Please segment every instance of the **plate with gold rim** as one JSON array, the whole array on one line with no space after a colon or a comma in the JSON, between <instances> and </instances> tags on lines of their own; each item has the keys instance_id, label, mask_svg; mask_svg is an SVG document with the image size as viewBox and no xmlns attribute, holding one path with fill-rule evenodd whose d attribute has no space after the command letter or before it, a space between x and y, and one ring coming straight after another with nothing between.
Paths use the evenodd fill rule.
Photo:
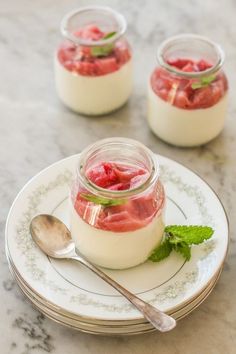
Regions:
<instances>
[{"instance_id":1,"label":"plate with gold rim","mask_svg":"<svg viewBox=\"0 0 236 354\"><path fill-rule=\"evenodd\" d=\"M43 304L34 297L34 296L21 280L10 266L11 272L25 296L29 299L34 306L35 307L44 314L51 319L59 323L81 331L94 334L113 335L131 335L145 333L155 330L149 323L141 323L125 325L120 324L115 326L107 325L103 325L95 323L87 323L59 314L48 307L47 304ZM190 303L186 305L182 309L171 314L177 321L187 316L201 304L209 295L213 289L216 284L218 280L222 269L220 270L214 279L204 291L196 298Z\"/></svg>"},{"instance_id":2,"label":"plate with gold rim","mask_svg":"<svg viewBox=\"0 0 236 354\"><path fill-rule=\"evenodd\" d=\"M123 326L121 327L133 326L139 324L149 324L144 320L143 322L133 321L134 322L128 321L102 321L94 320L92 321L84 319L79 318L76 316L60 309L51 306L51 304L46 302L35 293L28 286L21 277L18 272L15 268L10 259L7 250L6 251L9 263L9 267L11 272L21 289L26 295L29 299L37 305L39 309L43 309L47 312L56 316L62 320L69 321L74 321L86 326L90 324L99 326L99 329L104 326L106 328L107 326L112 327L116 327ZM175 317L182 316L186 313L187 314L205 299L214 287L220 276L223 266L207 286L202 291L202 292L181 307L175 309L174 312L169 312L170 315Z\"/></svg>"},{"instance_id":3,"label":"plate with gold rim","mask_svg":"<svg viewBox=\"0 0 236 354\"><path fill-rule=\"evenodd\" d=\"M33 216L42 213L54 214L61 219L69 226L69 205L68 196L70 186L77 162L78 154L57 162L50 166L31 179L20 192L13 203L9 213L6 225L6 247L12 264L24 282L36 295L53 308L59 309L79 319L87 321L143 322L144 320L140 313L112 288L81 265L74 262L51 259L43 254L33 242L29 233L29 224ZM168 258L159 263L146 262L140 266L120 271L104 269L104 271L131 291L164 311L171 313L193 300L208 286L222 267L227 252L228 242L228 225L226 213L218 197L209 186L196 174L182 165L165 157L157 155L161 168L161 178L165 188L167 197L166 224L195 224L212 226L215 230L214 235L210 240L201 245L193 247L191 260L187 263L177 254L173 252Z\"/></svg>"}]
</instances>

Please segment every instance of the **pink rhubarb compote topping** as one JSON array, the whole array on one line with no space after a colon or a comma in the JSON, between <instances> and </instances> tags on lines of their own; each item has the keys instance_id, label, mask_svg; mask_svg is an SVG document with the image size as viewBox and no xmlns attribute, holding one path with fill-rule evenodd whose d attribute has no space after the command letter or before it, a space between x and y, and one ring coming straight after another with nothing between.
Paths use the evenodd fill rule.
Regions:
<instances>
[{"instance_id":1,"label":"pink rhubarb compote topping","mask_svg":"<svg viewBox=\"0 0 236 354\"><path fill-rule=\"evenodd\" d=\"M210 107L216 104L224 95L228 87L226 76L222 71L216 74L211 74L213 75L206 74L206 78L194 78L182 77L169 72L163 68L159 67L156 68L151 77L151 85L154 92L162 99L177 107L184 109L197 109ZM212 64L203 59L197 61L189 59L176 58L178 59L167 60L167 64L183 72L203 72L212 67ZM199 84L197 87L196 83Z\"/></svg>"},{"instance_id":2,"label":"pink rhubarb compote topping","mask_svg":"<svg viewBox=\"0 0 236 354\"><path fill-rule=\"evenodd\" d=\"M131 56L128 44L124 39L120 39L113 43L106 44L105 41L106 36L109 36L109 33L104 32L98 27L94 25L89 25L80 29L73 34L76 36L84 40L88 40L96 42L104 39L104 43L101 47L76 45L69 41L64 41L60 46L58 50L58 61L68 70L75 73L86 76L99 76L115 72L121 68L124 64L130 60Z\"/></svg>"},{"instance_id":3,"label":"pink rhubarb compote topping","mask_svg":"<svg viewBox=\"0 0 236 354\"><path fill-rule=\"evenodd\" d=\"M97 228L117 232L133 231L143 227L150 223L158 211L162 209L164 202L164 190L158 185L161 191L161 192L157 199L157 188L153 188L142 195L126 199L124 203L120 205L110 206L100 206L95 219L94 216L94 212L95 204L83 198L83 194L88 192L80 190L77 195L74 205L76 211L83 220ZM147 170L140 168L119 163L107 162L99 164L88 170L87 175L88 180L97 186L112 191L125 191L140 187L148 178L149 174Z\"/></svg>"}]
</instances>

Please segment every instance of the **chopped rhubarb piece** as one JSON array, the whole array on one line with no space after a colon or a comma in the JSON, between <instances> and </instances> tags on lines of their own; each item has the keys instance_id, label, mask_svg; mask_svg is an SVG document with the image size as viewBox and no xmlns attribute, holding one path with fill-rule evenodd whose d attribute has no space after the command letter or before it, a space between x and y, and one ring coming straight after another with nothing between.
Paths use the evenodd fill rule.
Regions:
<instances>
[{"instance_id":1,"label":"chopped rhubarb piece","mask_svg":"<svg viewBox=\"0 0 236 354\"><path fill-rule=\"evenodd\" d=\"M204 87L197 90L193 98L192 103L193 107L199 107L200 104L201 106L201 108L205 108L209 106L210 105L211 107L214 103L214 97L212 93L213 92L211 88L208 86L209 87Z\"/></svg>"},{"instance_id":2,"label":"chopped rhubarb piece","mask_svg":"<svg viewBox=\"0 0 236 354\"><path fill-rule=\"evenodd\" d=\"M93 65L95 65L100 75L104 75L115 71L119 69L119 67L116 61L116 58L114 57L106 57L108 58L103 58L97 59L95 60Z\"/></svg>"},{"instance_id":3,"label":"chopped rhubarb piece","mask_svg":"<svg viewBox=\"0 0 236 354\"><path fill-rule=\"evenodd\" d=\"M74 34L79 37L83 39L94 40L92 41L97 41L103 38L105 34L105 33L100 30L97 26L93 25L89 25L85 27L76 31Z\"/></svg>"},{"instance_id":4,"label":"chopped rhubarb piece","mask_svg":"<svg viewBox=\"0 0 236 354\"><path fill-rule=\"evenodd\" d=\"M115 184L108 187L109 190L125 190L129 189L129 185L128 181L127 183L120 183L122 182Z\"/></svg>"},{"instance_id":5,"label":"chopped rhubarb piece","mask_svg":"<svg viewBox=\"0 0 236 354\"><path fill-rule=\"evenodd\" d=\"M194 65L195 64L189 63L185 65L182 69L183 72L192 72L196 71Z\"/></svg>"},{"instance_id":6,"label":"chopped rhubarb piece","mask_svg":"<svg viewBox=\"0 0 236 354\"><path fill-rule=\"evenodd\" d=\"M175 105L181 108L188 108L188 107L190 104L187 94L185 91L180 91L178 92L177 92L175 96L174 103Z\"/></svg>"},{"instance_id":7,"label":"chopped rhubarb piece","mask_svg":"<svg viewBox=\"0 0 236 354\"><path fill-rule=\"evenodd\" d=\"M180 70L184 70L183 69L186 65L191 64L193 65L193 61L189 59L184 59L179 58L175 59L167 60L167 63L170 65L175 67Z\"/></svg>"},{"instance_id":8,"label":"chopped rhubarb piece","mask_svg":"<svg viewBox=\"0 0 236 354\"><path fill-rule=\"evenodd\" d=\"M72 71L79 72L83 75L96 76L96 68L93 63L85 61L79 61L75 63L74 64L74 70Z\"/></svg>"},{"instance_id":9,"label":"chopped rhubarb piece","mask_svg":"<svg viewBox=\"0 0 236 354\"><path fill-rule=\"evenodd\" d=\"M211 68L212 65L206 61L202 59L201 60L197 62L197 64L199 71L204 71L210 68Z\"/></svg>"}]
</instances>

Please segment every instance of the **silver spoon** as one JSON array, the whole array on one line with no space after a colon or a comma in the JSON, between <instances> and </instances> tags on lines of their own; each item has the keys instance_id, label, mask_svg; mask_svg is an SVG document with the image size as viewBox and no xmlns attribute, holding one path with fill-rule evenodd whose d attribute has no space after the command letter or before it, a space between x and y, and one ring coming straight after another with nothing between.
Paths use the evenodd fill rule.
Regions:
<instances>
[{"instance_id":1,"label":"silver spoon","mask_svg":"<svg viewBox=\"0 0 236 354\"><path fill-rule=\"evenodd\" d=\"M75 245L71 237L71 234L65 224L55 217L51 215L42 214L33 218L30 225L30 232L33 239L42 251L50 257L64 259L72 259L80 262L95 273L119 292L131 302L143 315L155 328L162 332L168 331L174 328L176 325L175 319L157 309L153 306L140 299L111 278L98 268L92 264L86 259L75 252Z\"/></svg>"}]
</instances>

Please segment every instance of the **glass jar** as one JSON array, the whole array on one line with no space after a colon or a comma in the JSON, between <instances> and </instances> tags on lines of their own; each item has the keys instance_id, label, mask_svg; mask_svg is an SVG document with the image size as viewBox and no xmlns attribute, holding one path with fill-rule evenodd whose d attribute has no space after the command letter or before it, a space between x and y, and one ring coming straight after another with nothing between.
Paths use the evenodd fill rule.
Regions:
<instances>
[{"instance_id":1,"label":"glass jar","mask_svg":"<svg viewBox=\"0 0 236 354\"><path fill-rule=\"evenodd\" d=\"M132 90L132 56L130 47L124 36L126 29L126 22L123 16L117 12L107 7L92 6L79 9L70 13L63 18L61 25L61 32L64 38L57 51L55 58L55 77L57 93L64 104L74 111L80 113L87 115L100 115L108 113L117 109L123 105L128 99Z\"/></svg>"},{"instance_id":2,"label":"glass jar","mask_svg":"<svg viewBox=\"0 0 236 354\"><path fill-rule=\"evenodd\" d=\"M186 34L173 37L161 44L157 53L158 67L156 67L151 76L148 89L148 121L151 129L158 137L171 144L179 146L194 146L206 143L217 136L223 128L227 112L228 98L228 86L227 79L222 69L224 61L224 54L221 48L215 43L204 37L192 34Z\"/></svg>"},{"instance_id":3,"label":"glass jar","mask_svg":"<svg viewBox=\"0 0 236 354\"><path fill-rule=\"evenodd\" d=\"M82 152L79 158L76 177L71 192L71 231L77 250L92 262L100 266L115 269L129 268L146 261L151 252L161 241L164 230L164 215L165 196L163 187L159 179L159 166L155 155L142 144L134 140L123 138L112 138L99 141Z\"/></svg>"}]
</instances>

